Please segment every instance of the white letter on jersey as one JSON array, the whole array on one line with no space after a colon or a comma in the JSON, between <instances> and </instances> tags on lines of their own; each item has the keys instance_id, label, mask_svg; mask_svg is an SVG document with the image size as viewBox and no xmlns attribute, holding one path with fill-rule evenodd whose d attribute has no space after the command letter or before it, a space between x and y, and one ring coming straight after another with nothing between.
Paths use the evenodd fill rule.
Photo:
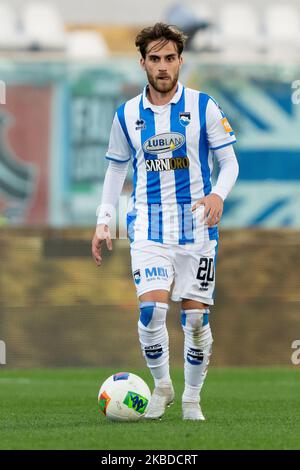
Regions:
<instances>
[{"instance_id":1,"label":"white letter on jersey","mask_svg":"<svg viewBox=\"0 0 300 470\"><path fill-rule=\"evenodd\" d=\"M6 102L6 86L4 81L0 80L0 104L4 104L5 106Z\"/></svg>"},{"instance_id":2,"label":"white letter on jersey","mask_svg":"<svg viewBox=\"0 0 300 470\"><path fill-rule=\"evenodd\" d=\"M298 105L296 104L300 104L300 80L295 80L294 83L293 81L291 86L293 90L294 88L295 90L292 94L292 103Z\"/></svg>"},{"instance_id":3,"label":"white letter on jersey","mask_svg":"<svg viewBox=\"0 0 300 470\"><path fill-rule=\"evenodd\" d=\"M296 349L293 353L291 357L291 360L294 365L299 365L300 363L300 340L294 340L291 346L294 349Z\"/></svg>"},{"instance_id":4,"label":"white letter on jersey","mask_svg":"<svg viewBox=\"0 0 300 470\"><path fill-rule=\"evenodd\" d=\"M0 364L5 365L6 363L6 346L4 341L0 340Z\"/></svg>"}]
</instances>

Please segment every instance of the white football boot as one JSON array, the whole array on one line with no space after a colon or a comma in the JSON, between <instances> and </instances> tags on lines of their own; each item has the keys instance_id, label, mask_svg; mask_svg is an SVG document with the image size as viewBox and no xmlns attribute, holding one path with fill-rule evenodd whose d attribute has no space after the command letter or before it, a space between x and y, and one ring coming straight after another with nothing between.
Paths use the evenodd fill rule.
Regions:
<instances>
[{"instance_id":1,"label":"white football boot","mask_svg":"<svg viewBox=\"0 0 300 470\"><path fill-rule=\"evenodd\" d=\"M162 417L165 412L166 407L170 406L173 403L175 395L172 383L165 385L156 386L151 397L145 416L146 419L158 419Z\"/></svg>"},{"instance_id":2,"label":"white football boot","mask_svg":"<svg viewBox=\"0 0 300 470\"><path fill-rule=\"evenodd\" d=\"M204 422L205 418L203 414L199 403L197 402L182 402L182 406L183 420L200 420Z\"/></svg>"}]
</instances>

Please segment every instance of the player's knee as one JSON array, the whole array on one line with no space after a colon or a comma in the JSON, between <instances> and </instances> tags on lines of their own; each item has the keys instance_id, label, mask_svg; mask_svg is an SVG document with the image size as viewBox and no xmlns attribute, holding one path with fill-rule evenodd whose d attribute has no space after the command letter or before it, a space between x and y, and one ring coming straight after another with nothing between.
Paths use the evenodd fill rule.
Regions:
<instances>
[{"instance_id":1,"label":"player's knee","mask_svg":"<svg viewBox=\"0 0 300 470\"><path fill-rule=\"evenodd\" d=\"M206 329L209 325L209 309L205 308L207 309L200 309L182 310L181 313L181 321L183 328L192 329L195 333L195 331L199 331L206 327Z\"/></svg>"},{"instance_id":2,"label":"player's knee","mask_svg":"<svg viewBox=\"0 0 300 470\"><path fill-rule=\"evenodd\" d=\"M168 309L168 304L166 304L155 302L140 302L140 317L138 323L138 327L139 337L144 357L146 358L148 364L154 367L161 365L162 361L165 361L168 356L168 338L166 326L166 317Z\"/></svg>"},{"instance_id":3,"label":"player's knee","mask_svg":"<svg viewBox=\"0 0 300 470\"><path fill-rule=\"evenodd\" d=\"M209 309L196 309L194 310L182 310L181 315L181 321L184 332L188 342L191 347L206 349L210 347L213 341L212 335L209 322Z\"/></svg>"},{"instance_id":4,"label":"player's knee","mask_svg":"<svg viewBox=\"0 0 300 470\"><path fill-rule=\"evenodd\" d=\"M140 315L138 325L140 329L151 331L156 331L160 329L165 326L166 322L166 318L168 309L168 304L157 302L140 302Z\"/></svg>"}]
</instances>

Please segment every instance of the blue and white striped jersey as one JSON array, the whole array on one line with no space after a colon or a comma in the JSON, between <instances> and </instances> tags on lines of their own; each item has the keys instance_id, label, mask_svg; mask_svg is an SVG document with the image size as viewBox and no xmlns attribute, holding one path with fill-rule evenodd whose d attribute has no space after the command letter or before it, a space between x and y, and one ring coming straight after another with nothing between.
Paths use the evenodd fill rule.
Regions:
<instances>
[{"instance_id":1,"label":"blue and white striped jersey","mask_svg":"<svg viewBox=\"0 0 300 470\"><path fill-rule=\"evenodd\" d=\"M204 237L211 239L217 238L217 227L208 228L197 214L192 213L191 207L200 198L210 193L212 188L211 177L213 169L212 151L233 144L236 140L233 132L223 112L214 100L207 94L184 87L179 83L173 99L167 104L162 106L154 106L147 98L147 86L143 93L121 105L116 112L111 131L109 146L106 158L118 162L125 162L132 159L133 169L133 191L127 213L128 232L131 241L148 239L167 244L201 243Z\"/></svg>"}]
</instances>

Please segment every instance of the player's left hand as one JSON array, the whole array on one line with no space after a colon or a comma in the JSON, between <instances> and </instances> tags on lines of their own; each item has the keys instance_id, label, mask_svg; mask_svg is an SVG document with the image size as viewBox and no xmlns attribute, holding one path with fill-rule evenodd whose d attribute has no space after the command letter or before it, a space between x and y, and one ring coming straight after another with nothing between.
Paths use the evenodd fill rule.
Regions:
<instances>
[{"instance_id":1,"label":"player's left hand","mask_svg":"<svg viewBox=\"0 0 300 470\"><path fill-rule=\"evenodd\" d=\"M195 211L199 206L204 205L204 214L203 218L209 227L216 225L220 221L223 211L223 206L224 204L222 198L216 194L212 193L197 201L192 207L192 211Z\"/></svg>"}]
</instances>

